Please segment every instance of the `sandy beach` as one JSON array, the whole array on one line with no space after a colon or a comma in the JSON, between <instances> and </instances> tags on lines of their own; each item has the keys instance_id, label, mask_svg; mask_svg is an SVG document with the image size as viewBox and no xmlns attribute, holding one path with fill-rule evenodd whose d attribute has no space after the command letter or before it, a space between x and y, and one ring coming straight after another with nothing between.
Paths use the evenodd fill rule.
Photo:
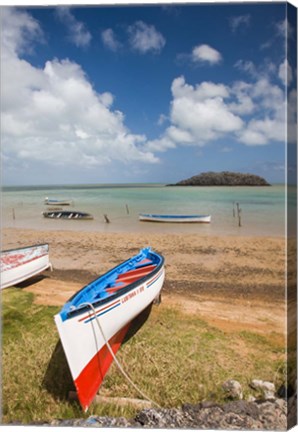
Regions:
<instances>
[{"instance_id":1,"label":"sandy beach","mask_svg":"<svg viewBox=\"0 0 298 432\"><path fill-rule=\"evenodd\" d=\"M166 267L166 279L163 290L163 303L180 309L186 313L196 314L214 326L228 332L247 330L266 334L279 344L284 345L285 325L285 240L279 237L214 237L189 234L160 234L106 233L59 231L40 231L11 228L2 229L2 249L6 249L40 243L50 243L50 259L53 266L53 272L46 272L35 280L25 284L23 288L36 293L36 302L48 305L62 305L75 292L83 286L105 272L138 252L140 248L150 246L165 257Z\"/></svg>"}]
</instances>

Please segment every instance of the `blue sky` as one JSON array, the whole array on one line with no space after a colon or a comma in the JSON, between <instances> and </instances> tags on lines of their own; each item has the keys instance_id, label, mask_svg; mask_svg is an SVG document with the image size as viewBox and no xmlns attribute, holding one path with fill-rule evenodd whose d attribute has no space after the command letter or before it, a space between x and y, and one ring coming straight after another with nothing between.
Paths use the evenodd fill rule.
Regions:
<instances>
[{"instance_id":1,"label":"blue sky","mask_svg":"<svg viewBox=\"0 0 298 432\"><path fill-rule=\"evenodd\" d=\"M288 139L291 144L295 140L296 68L286 57L286 42L294 37L293 25L286 20L286 3L257 3L219 4L122 6L8 7L2 8L1 63L1 108L2 182L7 185L83 183L174 182L202 172L227 170L253 173L263 176L270 182L283 182L285 174L286 106L286 91L289 99Z\"/></svg>"}]
</instances>

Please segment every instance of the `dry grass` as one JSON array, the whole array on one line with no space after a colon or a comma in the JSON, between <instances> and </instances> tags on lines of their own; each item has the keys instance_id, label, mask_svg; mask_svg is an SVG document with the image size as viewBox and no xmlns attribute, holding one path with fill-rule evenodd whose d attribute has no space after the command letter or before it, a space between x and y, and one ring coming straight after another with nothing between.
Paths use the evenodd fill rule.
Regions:
<instances>
[{"instance_id":1,"label":"dry grass","mask_svg":"<svg viewBox=\"0 0 298 432\"><path fill-rule=\"evenodd\" d=\"M251 392L248 385L253 378L274 381L277 387L282 384L284 377L284 348L263 336L248 332L232 332L227 333L209 325L196 315L184 314L177 309L162 304L158 307L153 307L149 318L136 334L126 342L118 352L118 359L134 381L149 397L163 407L177 407L184 403L197 403L203 400L224 401L221 385L224 381L231 378L239 380L243 386L245 395ZM2 350L2 423L6 423L19 421L23 424L56 418L68 418L83 417L91 414L132 417L135 413L135 408L119 406L112 404L93 405L87 414L83 413L76 402L70 402L67 397L68 391L74 389L52 317L60 308L33 304L33 294L19 289L6 289L2 295L2 327L3 331ZM113 363L99 392L105 396L138 398L138 394L127 382Z\"/></svg>"}]
</instances>

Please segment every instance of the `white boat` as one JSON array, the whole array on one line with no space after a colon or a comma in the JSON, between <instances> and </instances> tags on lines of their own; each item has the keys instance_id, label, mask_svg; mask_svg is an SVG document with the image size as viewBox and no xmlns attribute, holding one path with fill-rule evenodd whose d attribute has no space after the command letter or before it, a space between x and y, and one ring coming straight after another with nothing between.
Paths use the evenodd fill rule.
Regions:
<instances>
[{"instance_id":1,"label":"white boat","mask_svg":"<svg viewBox=\"0 0 298 432\"><path fill-rule=\"evenodd\" d=\"M49 199L47 196L44 201L45 204L48 205L60 206L65 205L63 206L70 205L73 203L73 200L67 200Z\"/></svg>"},{"instance_id":2,"label":"white boat","mask_svg":"<svg viewBox=\"0 0 298 432\"><path fill-rule=\"evenodd\" d=\"M209 215L196 215L162 214L146 214L142 213L140 214L139 215L139 220L142 221L158 222L185 223L210 223L211 221L211 216Z\"/></svg>"},{"instance_id":3,"label":"white boat","mask_svg":"<svg viewBox=\"0 0 298 432\"><path fill-rule=\"evenodd\" d=\"M116 267L83 288L66 303L59 314L55 315L55 321L66 356L81 406L86 411L94 398L114 358L113 357L119 349L132 321L136 317L152 303L154 299L159 297L165 277L164 258L149 248L144 248L140 253Z\"/></svg>"},{"instance_id":4,"label":"white boat","mask_svg":"<svg viewBox=\"0 0 298 432\"><path fill-rule=\"evenodd\" d=\"M49 268L52 268L49 258L49 248L48 244L40 244L31 246L3 251L1 253L1 289L16 285L40 273Z\"/></svg>"}]
</instances>

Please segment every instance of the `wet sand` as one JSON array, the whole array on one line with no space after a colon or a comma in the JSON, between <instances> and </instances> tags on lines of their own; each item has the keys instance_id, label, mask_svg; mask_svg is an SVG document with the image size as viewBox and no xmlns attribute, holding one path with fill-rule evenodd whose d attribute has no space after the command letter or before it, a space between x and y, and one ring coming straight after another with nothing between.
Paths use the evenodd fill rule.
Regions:
<instances>
[{"instance_id":1,"label":"wet sand","mask_svg":"<svg viewBox=\"0 0 298 432\"><path fill-rule=\"evenodd\" d=\"M150 246L165 257L166 279L163 290L163 305L177 308L186 313L194 313L211 324L227 332L247 330L266 334L280 344L284 344L285 326L285 240L280 237L266 237L206 236L189 234L115 233L76 232L66 231L44 231L10 228L4 228L2 232L2 249L6 249L40 243L50 243L50 259L54 269L24 284L23 288L36 293L36 302L51 305L62 305L73 293L92 280L138 252L140 248Z\"/></svg>"}]
</instances>

